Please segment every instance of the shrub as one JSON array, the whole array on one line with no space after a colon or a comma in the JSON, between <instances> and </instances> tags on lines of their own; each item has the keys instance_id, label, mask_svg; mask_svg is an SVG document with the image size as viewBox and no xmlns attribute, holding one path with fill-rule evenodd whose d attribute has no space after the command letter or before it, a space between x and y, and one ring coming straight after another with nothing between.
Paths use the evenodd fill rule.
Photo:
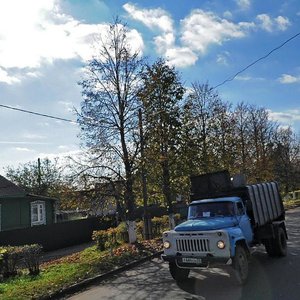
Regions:
<instances>
[{"instance_id":1,"label":"shrub","mask_svg":"<svg viewBox=\"0 0 300 300\"><path fill-rule=\"evenodd\" d=\"M107 231L107 240L105 244L105 248L108 249L112 250L114 248L119 244L117 240L117 235L118 233L117 228L109 228Z\"/></svg>"},{"instance_id":2,"label":"shrub","mask_svg":"<svg viewBox=\"0 0 300 300\"><path fill-rule=\"evenodd\" d=\"M127 243L129 241L127 227L125 222L121 222L116 228L109 228L106 230L102 230L94 231L92 235L92 239L96 242L97 248L101 251L105 251L103 250L109 249L111 250L121 244Z\"/></svg>"},{"instance_id":3,"label":"shrub","mask_svg":"<svg viewBox=\"0 0 300 300\"><path fill-rule=\"evenodd\" d=\"M22 247L22 254L25 266L28 268L29 274L30 275L38 275L40 271L39 266L40 261L39 261L41 250L42 252L42 246L37 244L32 244L34 245L26 245Z\"/></svg>"},{"instance_id":4,"label":"shrub","mask_svg":"<svg viewBox=\"0 0 300 300\"><path fill-rule=\"evenodd\" d=\"M18 246L6 246L0 248L0 274L5 278L17 275L18 267L20 267L22 261L28 269L30 275L35 275L39 274L39 259L42 248L43 247L37 244L32 245Z\"/></svg>"},{"instance_id":5,"label":"shrub","mask_svg":"<svg viewBox=\"0 0 300 300\"><path fill-rule=\"evenodd\" d=\"M97 248L101 251L104 251L105 249L105 245L108 239L107 231L105 230L100 230L96 231L93 231L92 238L96 243Z\"/></svg>"},{"instance_id":6,"label":"shrub","mask_svg":"<svg viewBox=\"0 0 300 300\"><path fill-rule=\"evenodd\" d=\"M168 215L164 215L160 217L153 217L151 220L151 224L152 238L161 238L163 232L170 229L169 226L169 219ZM144 231L143 233L144 227L144 223L145 222L141 221L137 223L137 233L138 237L144 238ZM175 224L179 224L180 220L180 214L175 214Z\"/></svg>"},{"instance_id":7,"label":"shrub","mask_svg":"<svg viewBox=\"0 0 300 300\"><path fill-rule=\"evenodd\" d=\"M4 278L8 278L8 277L17 275L17 265L20 261L22 257L22 247L12 246L7 246L2 248L1 260L2 268L2 274Z\"/></svg>"},{"instance_id":8,"label":"shrub","mask_svg":"<svg viewBox=\"0 0 300 300\"><path fill-rule=\"evenodd\" d=\"M117 237L118 239L121 243L121 244L124 243L128 243L129 241L128 231L127 226L125 222L121 222L116 228Z\"/></svg>"},{"instance_id":9,"label":"shrub","mask_svg":"<svg viewBox=\"0 0 300 300\"><path fill-rule=\"evenodd\" d=\"M136 223L136 226L137 236L139 239L143 239L144 237L144 221L140 221Z\"/></svg>"}]
</instances>

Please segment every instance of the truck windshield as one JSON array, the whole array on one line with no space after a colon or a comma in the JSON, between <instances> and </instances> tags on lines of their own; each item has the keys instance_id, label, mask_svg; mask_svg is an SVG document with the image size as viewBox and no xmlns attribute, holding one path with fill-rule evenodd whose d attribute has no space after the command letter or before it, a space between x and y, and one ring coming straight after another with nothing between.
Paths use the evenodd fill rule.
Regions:
<instances>
[{"instance_id":1,"label":"truck windshield","mask_svg":"<svg viewBox=\"0 0 300 300\"><path fill-rule=\"evenodd\" d=\"M204 218L220 216L230 216L234 215L234 206L232 202L231 202L225 201L227 202L219 202L205 203L193 204L189 206L188 215L188 219Z\"/></svg>"}]
</instances>

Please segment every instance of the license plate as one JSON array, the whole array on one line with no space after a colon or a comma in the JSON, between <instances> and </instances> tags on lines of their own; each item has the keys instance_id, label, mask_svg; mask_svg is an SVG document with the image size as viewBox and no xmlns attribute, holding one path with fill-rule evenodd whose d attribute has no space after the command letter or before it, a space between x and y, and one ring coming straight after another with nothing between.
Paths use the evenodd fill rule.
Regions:
<instances>
[{"instance_id":1,"label":"license plate","mask_svg":"<svg viewBox=\"0 0 300 300\"><path fill-rule=\"evenodd\" d=\"M202 262L202 259L200 258L195 258L183 257L182 260L183 263L199 264L203 263Z\"/></svg>"}]
</instances>

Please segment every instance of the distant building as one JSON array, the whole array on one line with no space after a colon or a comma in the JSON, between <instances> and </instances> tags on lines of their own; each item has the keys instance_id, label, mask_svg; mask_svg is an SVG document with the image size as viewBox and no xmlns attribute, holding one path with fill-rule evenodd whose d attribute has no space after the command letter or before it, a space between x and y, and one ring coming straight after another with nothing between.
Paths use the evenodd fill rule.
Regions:
<instances>
[{"instance_id":1,"label":"distant building","mask_svg":"<svg viewBox=\"0 0 300 300\"><path fill-rule=\"evenodd\" d=\"M29 194L24 190L2 176L0 174L0 231L31 227L34 226L51 224L55 222L55 203L57 199L38 195Z\"/></svg>"}]
</instances>

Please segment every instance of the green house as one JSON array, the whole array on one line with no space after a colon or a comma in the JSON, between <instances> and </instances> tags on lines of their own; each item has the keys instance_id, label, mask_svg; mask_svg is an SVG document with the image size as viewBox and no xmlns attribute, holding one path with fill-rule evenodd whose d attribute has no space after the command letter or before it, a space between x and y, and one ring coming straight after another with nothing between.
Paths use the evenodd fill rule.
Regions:
<instances>
[{"instance_id":1,"label":"green house","mask_svg":"<svg viewBox=\"0 0 300 300\"><path fill-rule=\"evenodd\" d=\"M55 222L55 205L56 199L48 197L29 194L24 190L2 176L0 174L0 231L31 227L34 226L51 224Z\"/></svg>"}]
</instances>

